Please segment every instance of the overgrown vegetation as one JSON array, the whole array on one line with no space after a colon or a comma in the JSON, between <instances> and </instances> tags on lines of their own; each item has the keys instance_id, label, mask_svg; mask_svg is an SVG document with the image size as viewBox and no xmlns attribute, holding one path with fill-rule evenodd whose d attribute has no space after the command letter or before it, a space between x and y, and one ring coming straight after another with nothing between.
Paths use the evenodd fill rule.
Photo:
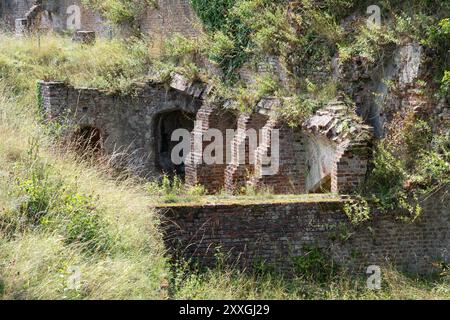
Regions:
<instances>
[{"instance_id":1,"label":"overgrown vegetation","mask_svg":"<svg viewBox=\"0 0 450 320\"><path fill-rule=\"evenodd\" d=\"M148 7L156 7L156 0L82 0L83 4L84 4L102 13L105 18L109 21L116 25L122 25L126 24L131 27L137 27L139 19Z\"/></svg>"},{"instance_id":2,"label":"overgrown vegetation","mask_svg":"<svg viewBox=\"0 0 450 320\"><path fill-rule=\"evenodd\" d=\"M12 79L4 78L0 80L0 276L1 288L0 299L97 299L160 298L165 296L161 286L168 274L157 224L157 219L150 207L150 200L141 186L130 180L114 181L98 168L91 167L67 150L55 149L54 141L37 119L38 112L36 102L29 97L34 95L34 88L20 91L4 82ZM73 288L69 282L74 267L81 271L80 284Z\"/></svg>"},{"instance_id":3,"label":"overgrown vegetation","mask_svg":"<svg viewBox=\"0 0 450 320\"><path fill-rule=\"evenodd\" d=\"M246 272L239 272L232 268L220 266L214 269L203 270L193 269L187 264L180 263L174 270L171 279L171 293L175 299L192 299L196 300L213 299L256 299L260 300L280 299L287 300L310 299L346 299L350 300L367 299L449 299L448 279L444 277L438 277L422 279L400 273L391 268L384 269L382 275L382 290L368 290L366 282L368 278L351 275L330 265L317 249L312 249L300 263L300 267L289 278L267 269L256 270L252 273Z\"/></svg>"},{"instance_id":4,"label":"overgrown vegetation","mask_svg":"<svg viewBox=\"0 0 450 320\"><path fill-rule=\"evenodd\" d=\"M146 78L151 65L165 78L175 69L193 78L210 76L198 62L203 54L215 62L222 71L222 77L213 77L220 96L235 98L241 111L249 111L262 96L272 95L282 98L281 116L295 126L338 94L341 84L316 80L316 74L331 72L331 58L338 52L345 59L359 54L376 66L390 45L400 43L406 36L412 37L436 51L434 86L439 88L438 98L447 97L450 84L448 52L449 36L448 2L428 0L405 1L403 5L382 0L383 16L391 16L391 24L380 30L370 30L362 20L353 21L349 27L341 26L340 20L352 12L366 8L366 1L334 0L319 1L217 0L191 0L206 29L206 35L192 41L179 36L169 40L161 61L149 61L147 42L140 40L98 40L94 46L82 46L62 37L48 35L18 39L0 32L0 298L5 299L168 299L434 299L450 299L448 274L428 279L410 277L393 270L384 270L382 291L367 291L364 278L356 278L336 269L317 248L304 248L306 254L295 261L296 271L292 280L263 268L249 275L223 266L207 270L193 270L183 265L172 266L166 259L156 216L150 206L155 203L214 201L231 198L226 193L208 199L202 186L188 189L177 179L163 177L161 181L142 185L130 179L113 180L99 165L93 167L66 150L55 149L55 139L39 121L39 101L36 97L36 80L64 80L74 85L107 89L113 92L131 93L134 80ZM414 219L420 212L418 201L423 194L449 184L450 160L449 136L436 132L429 120L410 116L390 130L390 137L379 143L374 153L373 169L359 201L348 203L346 211L353 223L357 224L370 218L367 201L376 201L382 210L405 209L407 219ZM152 2L127 0L87 1L114 23L135 26L143 7ZM260 65L268 55L279 56L288 76L286 81L270 72L249 84L239 80L238 71L241 67ZM82 276L79 288L71 288L68 283L72 267L80 268ZM273 199L270 193L259 194L246 188L244 201Z\"/></svg>"},{"instance_id":5,"label":"overgrown vegetation","mask_svg":"<svg viewBox=\"0 0 450 320\"><path fill-rule=\"evenodd\" d=\"M421 213L420 200L427 195L450 184L450 136L443 134L434 134L429 124L425 121L410 115L400 123L395 123L397 127L389 137L379 142L374 152L373 168L363 188L362 192L384 212L400 210L400 216L414 221Z\"/></svg>"}]
</instances>

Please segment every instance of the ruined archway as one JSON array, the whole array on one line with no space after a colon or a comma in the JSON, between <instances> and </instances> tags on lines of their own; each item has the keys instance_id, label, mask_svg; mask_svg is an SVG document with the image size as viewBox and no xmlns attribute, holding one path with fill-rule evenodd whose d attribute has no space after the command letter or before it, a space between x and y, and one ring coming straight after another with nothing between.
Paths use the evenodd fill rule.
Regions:
<instances>
[{"instance_id":1,"label":"ruined archway","mask_svg":"<svg viewBox=\"0 0 450 320\"><path fill-rule=\"evenodd\" d=\"M174 111L165 112L158 115L155 120L155 134L156 142L155 144L156 166L160 171L170 175L176 174L184 180L185 172L185 167L184 163L179 165L174 164L171 158L172 150L180 141L171 141L172 133L178 129L185 129L190 132L194 129L195 114L177 110Z\"/></svg>"}]
</instances>

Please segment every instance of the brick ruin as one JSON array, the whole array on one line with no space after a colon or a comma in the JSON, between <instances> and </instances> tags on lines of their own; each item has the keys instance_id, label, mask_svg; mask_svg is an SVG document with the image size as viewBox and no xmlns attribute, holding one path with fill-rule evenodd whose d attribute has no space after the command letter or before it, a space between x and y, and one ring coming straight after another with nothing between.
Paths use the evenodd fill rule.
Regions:
<instances>
[{"instance_id":1,"label":"brick ruin","mask_svg":"<svg viewBox=\"0 0 450 320\"><path fill-rule=\"evenodd\" d=\"M203 82L191 81L178 74L172 74L170 81L140 83L134 95L122 96L94 89L76 88L60 82L40 82L40 95L41 107L49 120L61 123L71 132L87 132L98 139L103 152L113 156L118 165L123 166L146 178L156 178L163 172L173 172L184 177L188 185L202 184L211 194L222 190L235 192L246 186L269 189L276 194L334 193L344 194L351 193L364 181L368 168L374 131L373 127L363 123L356 110L339 99L332 102L309 118L300 127L292 128L278 118L275 111L281 102L275 97L265 97L254 106L252 113L240 113L233 109L234 101L218 102L212 98L215 89ZM215 266L217 249L225 255L228 262L247 270L261 262L287 274L293 270L297 258L303 256L310 247L319 247L336 263L357 272L364 272L369 265L392 265L411 272L428 273L436 271L440 263L449 263L449 193L447 187L420 202L424 211L416 222L405 222L396 218L396 214L380 214L373 208L373 218L357 226L353 226L343 211L345 197L326 195L295 200L271 200L247 204L231 203L199 205L158 206L166 246L174 256L195 260L206 266ZM168 138L174 130L181 127L190 131L190 144L194 146L196 137L201 137L211 128L225 134L228 129L235 133L231 138L223 141L225 151L222 164L209 164L198 161L210 142L204 141L187 155L184 165L174 167L168 157L174 144ZM276 174L265 175L263 160L273 149L271 132L276 129L279 133L279 169ZM426 105L421 96L410 95L402 100L401 107ZM259 132L257 149L249 149L250 137L246 134L251 128Z\"/></svg>"},{"instance_id":2,"label":"brick ruin","mask_svg":"<svg viewBox=\"0 0 450 320\"><path fill-rule=\"evenodd\" d=\"M365 274L368 267L373 265L397 267L406 272L425 274L439 271L440 263L449 263L450 241L449 226L450 212L448 205L450 198L449 190L444 188L422 202L424 212L415 223L398 220L394 214L383 214L375 213L372 219L354 227L343 213L343 200L339 198L320 198L290 201L278 201L243 204L233 203L198 205L176 205L159 207L167 247L181 256L211 267L218 263L218 251L228 263L246 270L250 270L263 264L268 267L288 274L294 271L296 260L306 254L312 248L318 248L337 265L356 273Z\"/></svg>"},{"instance_id":3,"label":"brick ruin","mask_svg":"<svg viewBox=\"0 0 450 320\"><path fill-rule=\"evenodd\" d=\"M115 28L99 13L83 5L81 0L0 0L0 19L6 27L19 33L29 31L50 30L58 32L62 32L72 29L79 31L94 31L97 35L107 37L117 36L121 34L127 36L127 27ZM188 36L193 36L201 31L196 26L197 18L188 0L157 0L154 7L150 6L138 17L137 26L138 30L152 39L152 50L155 54L160 53L162 43L168 35L178 33Z\"/></svg>"},{"instance_id":4,"label":"brick ruin","mask_svg":"<svg viewBox=\"0 0 450 320\"><path fill-rule=\"evenodd\" d=\"M208 99L211 88L200 82L191 82L178 74L174 74L168 83L151 82L140 84L135 94L128 96L113 95L101 90L76 88L57 82L40 82L42 108L49 119L59 121L72 131L92 129L100 133L99 143L105 153L120 159L117 154L127 154L126 161L117 161L139 175L149 178L156 178L162 173L175 173L185 177L188 185L202 185L211 193L223 190L235 192L246 186L269 189L276 194L298 194L314 192L348 193L358 187L366 175L372 136L370 127L360 123L354 111L342 102L336 101L306 121L302 128L291 128L285 123L277 119L275 111L279 103L275 98L263 98L250 114L244 113L240 114L225 107L230 101L221 104L212 102ZM191 146L195 141L195 137L202 139L202 143L185 156L184 164L176 166L171 164L172 149L178 142L171 141L172 132L183 127L191 132ZM205 150L212 143L203 139L209 129L218 130L225 138L223 144L223 159L214 163L203 161ZM270 164L263 161L263 157L270 154L273 147L270 132L278 129L279 139L279 149L278 170L273 173L263 169ZM257 148L251 149L249 141L251 128L255 134ZM226 134L233 129L233 135Z\"/></svg>"}]
</instances>

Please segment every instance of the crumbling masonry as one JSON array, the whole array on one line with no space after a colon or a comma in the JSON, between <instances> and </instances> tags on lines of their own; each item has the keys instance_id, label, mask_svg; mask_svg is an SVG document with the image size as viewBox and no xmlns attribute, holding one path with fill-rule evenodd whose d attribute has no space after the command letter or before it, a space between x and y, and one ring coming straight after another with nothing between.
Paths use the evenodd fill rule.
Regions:
<instances>
[{"instance_id":1,"label":"crumbling masonry","mask_svg":"<svg viewBox=\"0 0 450 320\"><path fill-rule=\"evenodd\" d=\"M308 120L302 128L292 128L275 117L273 110L278 104L275 98L264 99L259 102L254 113L238 115L220 104L210 103L208 97L211 87L199 82L191 82L175 73L168 84L151 82L141 84L133 96L112 95L100 90L75 88L59 82L40 82L42 107L48 118L62 122L73 131L90 129L100 133L99 143L106 154L126 154L125 160L119 162L139 175L153 179L164 173L177 173L186 177L187 185L202 185L211 193L225 189L232 192L246 186L269 189L276 194L298 194L312 192L348 193L358 187L365 177L370 154L371 128L360 123L352 110L340 101L334 102ZM203 141L200 149L191 148L184 165L178 167L171 164L171 153L175 143L171 139L172 133L181 127L191 131L191 145L197 136L203 137L209 129L219 130L225 137L229 129L236 130L233 139L223 141L225 150L230 150L229 161L225 152L222 161L212 164L201 162L205 149L211 142ZM269 154L272 147L271 130L279 130L279 169L273 173L266 173L263 169L266 164L262 160L263 156ZM248 129L255 129L258 134L258 147L253 150L249 148ZM245 159L239 159L243 147Z\"/></svg>"}]
</instances>

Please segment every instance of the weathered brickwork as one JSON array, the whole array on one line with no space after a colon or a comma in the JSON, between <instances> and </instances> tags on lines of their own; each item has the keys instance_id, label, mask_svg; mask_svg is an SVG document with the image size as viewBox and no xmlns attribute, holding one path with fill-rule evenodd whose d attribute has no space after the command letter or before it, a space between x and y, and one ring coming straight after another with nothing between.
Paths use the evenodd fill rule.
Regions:
<instances>
[{"instance_id":1,"label":"weathered brickwork","mask_svg":"<svg viewBox=\"0 0 450 320\"><path fill-rule=\"evenodd\" d=\"M102 148L108 155L115 155L114 159L127 162L118 165L127 167L136 173L145 177L154 177L160 174L156 157L156 141L158 126L156 120L159 115L168 114L175 111L179 111L190 114L196 114L201 104L200 100L186 93L160 83L146 83L141 85L134 96L123 96L108 94L107 92L93 89L74 88L58 82L40 82L40 90L42 101L42 108L49 119L63 123L69 131L73 132L80 128L94 128L100 131Z\"/></svg>"},{"instance_id":2,"label":"weathered brickwork","mask_svg":"<svg viewBox=\"0 0 450 320\"><path fill-rule=\"evenodd\" d=\"M301 150L302 138L296 130L288 127L286 123L274 120L269 120L262 130L262 142L256 152L256 163L253 175L248 183L258 188L269 188L273 193L280 194L294 194L305 193L305 181L306 171L304 154ZM265 167L273 166L272 162L268 165L264 163L263 159L267 156L271 157L274 151L272 143L272 130L278 130L279 138L279 146L278 169L275 173L264 171Z\"/></svg>"},{"instance_id":3,"label":"weathered brickwork","mask_svg":"<svg viewBox=\"0 0 450 320\"><path fill-rule=\"evenodd\" d=\"M145 177L156 177L163 172L171 174L176 172L184 177L189 186L202 185L212 194L224 189L230 192L240 192L244 186L257 189L267 189L276 194L294 194L323 192L350 193L363 182L366 174L369 156L370 131L347 116L347 109L335 103L318 113L304 124L303 128L291 128L285 123L275 118L272 111L277 107L277 99L267 98L260 101L253 113L240 115L223 105L209 102L207 98L211 92L211 87L199 82L189 80L178 74L174 74L168 83L146 83L140 84L135 95L122 96L109 94L105 91L93 89L74 88L59 82L41 82L42 106L49 119L66 124L69 132L92 129L100 134L102 151L114 157L118 163ZM191 148L183 165L173 164L171 151L176 144L171 140L173 131L184 128L191 132L190 142ZM211 142L220 139L221 154L212 154L212 164L204 154L211 151Z\"/></svg>"},{"instance_id":4,"label":"weathered brickwork","mask_svg":"<svg viewBox=\"0 0 450 320\"><path fill-rule=\"evenodd\" d=\"M350 108L341 101L336 101L330 103L326 108L319 111L312 117L303 124L303 129L306 134L306 138L309 149L307 153L308 170L312 173L307 176L307 183L308 191L316 191L330 183L330 190L334 193L348 193L355 189L364 181L367 171L371 148L371 142L373 138L373 131L371 127L362 124L352 108Z\"/></svg>"},{"instance_id":5,"label":"weathered brickwork","mask_svg":"<svg viewBox=\"0 0 450 320\"><path fill-rule=\"evenodd\" d=\"M166 242L172 253L199 260L202 265L213 266L216 262L217 249L227 257L229 263L235 263L241 267L251 268L257 263L263 262L289 273L293 267L293 261L304 253L305 247L319 247L341 266L346 266L354 270L364 270L371 265L393 265L412 272L426 273L434 271L433 262L449 262L450 238L449 230L450 224L449 195L448 190L443 189L431 197L423 201L423 214L414 222L404 222L395 218L393 214L383 215L375 214L372 220L357 227L352 227L343 211L343 203L340 199L306 202L269 204L265 203L245 205L228 205L178 206L159 208Z\"/></svg>"},{"instance_id":6,"label":"weathered brickwork","mask_svg":"<svg viewBox=\"0 0 450 320\"><path fill-rule=\"evenodd\" d=\"M191 153L186 164L186 183L191 186L202 185L211 193L217 192L223 189L225 185L225 172L227 165L227 154L226 150L230 150L231 141L226 140L227 129L232 130L236 129L236 118L234 114L221 108L221 106L205 103L197 113L195 126L192 133L191 144ZM212 142L205 141L204 137L210 129L219 130L223 137L223 151L222 158L210 164L206 163L204 155L206 147Z\"/></svg>"},{"instance_id":7,"label":"weathered brickwork","mask_svg":"<svg viewBox=\"0 0 450 320\"><path fill-rule=\"evenodd\" d=\"M365 179L366 177L370 151L369 146L366 141L358 142L360 141L353 141L348 143L342 144L337 147L336 158L333 164L331 176L331 191L335 193L342 193L340 194L350 193L358 188Z\"/></svg>"},{"instance_id":8,"label":"weathered brickwork","mask_svg":"<svg viewBox=\"0 0 450 320\"><path fill-rule=\"evenodd\" d=\"M176 34L180 34L189 37L196 37L201 31L200 23L191 5L189 0L158 0L155 9L151 8L142 16L140 23L140 31L149 35L152 43L150 50L151 53L157 55L163 53L163 45L165 40L170 36Z\"/></svg>"},{"instance_id":9,"label":"weathered brickwork","mask_svg":"<svg viewBox=\"0 0 450 320\"><path fill-rule=\"evenodd\" d=\"M240 116L237 122L237 130L231 145L231 160L226 169L225 176L225 187L227 191L233 192L238 191L245 186L247 181L254 173L254 168L256 157L256 149L260 142L260 131L267 122L269 117L258 113L252 113L251 115L245 114Z\"/></svg>"},{"instance_id":10,"label":"weathered brickwork","mask_svg":"<svg viewBox=\"0 0 450 320\"><path fill-rule=\"evenodd\" d=\"M14 28L15 24L15 20L20 18L24 18L26 14L32 5L35 0L10 0L6 1L0 1L0 17L5 25Z\"/></svg>"}]
</instances>

